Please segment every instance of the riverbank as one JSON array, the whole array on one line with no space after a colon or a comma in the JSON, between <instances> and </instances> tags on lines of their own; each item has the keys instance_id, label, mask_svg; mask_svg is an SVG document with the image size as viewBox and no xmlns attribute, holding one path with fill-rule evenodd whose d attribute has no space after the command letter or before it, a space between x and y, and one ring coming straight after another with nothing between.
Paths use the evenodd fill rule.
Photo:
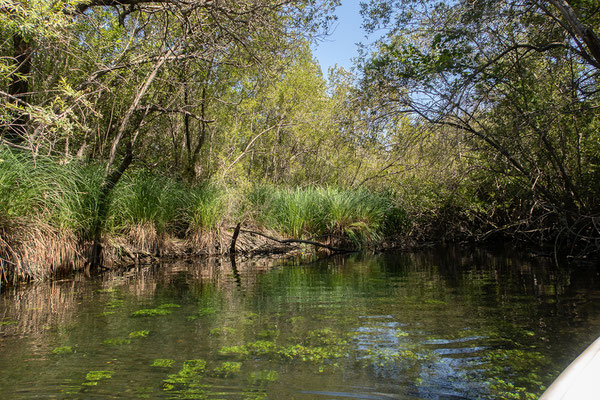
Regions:
<instances>
[{"instance_id":1,"label":"riverbank","mask_svg":"<svg viewBox=\"0 0 600 400\"><path fill-rule=\"evenodd\" d=\"M102 166L85 164L74 161L66 163L40 156L34 159L28 155L3 148L0 157L0 274L4 282L46 278L90 267L94 234L101 225L101 268L148 262L160 258L179 258L226 254L230 250L235 226L243 226L235 247L242 254L290 251L298 246L291 246L290 238L301 242L303 252L316 246L335 251L357 250L377 246L386 239L402 232L407 223L407 214L390 193L378 193L364 189L350 190L327 187L286 188L269 185L253 185L230 187L222 183L212 182L189 184L177 179L152 174L148 170L134 169L125 174L111 193L106 217L101 219L99 196L103 171Z\"/></svg>"},{"instance_id":2,"label":"riverbank","mask_svg":"<svg viewBox=\"0 0 600 400\"><path fill-rule=\"evenodd\" d=\"M103 166L74 161L66 162L42 156L37 157L0 147L0 278L7 283L28 280L38 280L91 268L95 233L101 225L101 263L92 267L101 269L154 262L159 259L186 258L226 254L231 251L235 227L241 228L234 247L241 255L294 252L340 252L413 247L421 243L473 241L501 242L512 239L510 226L489 216L498 213L494 205L486 205L448 191L407 185L400 190L379 191L366 188L345 189L333 187L284 187L267 184L227 184L220 182L187 183L180 179L154 174L145 169L132 169L123 176L110 195L107 214L99 213ZM550 226L540 231L542 238L532 237L550 255L555 241Z\"/></svg>"}]
</instances>

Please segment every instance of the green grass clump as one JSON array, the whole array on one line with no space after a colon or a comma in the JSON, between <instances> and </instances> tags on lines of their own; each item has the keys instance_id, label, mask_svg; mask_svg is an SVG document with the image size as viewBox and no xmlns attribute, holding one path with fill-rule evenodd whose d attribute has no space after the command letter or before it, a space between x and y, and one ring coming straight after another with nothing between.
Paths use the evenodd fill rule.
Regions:
<instances>
[{"instance_id":1,"label":"green grass clump","mask_svg":"<svg viewBox=\"0 0 600 400\"><path fill-rule=\"evenodd\" d=\"M184 229L183 210L186 204L188 190L184 184L143 171L136 171L123 176L114 191L109 216L109 230L115 233L122 232L134 226L150 226L159 234L166 232L174 232Z\"/></svg>"},{"instance_id":2,"label":"green grass clump","mask_svg":"<svg viewBox=\"0 0 600 400\"><path fill-rule=\"evenodd\" d=\"M188 195L187 216L190 229L196 232L206 232L216 230L224 219L227 211L226 193L222 188L212 183L205 184L191 189Z\"/></svg>"},{"instance_id":3,"label":"green grass clump","mask_svg":"<svg viewBox=\"0 0 600 400\"><path fill-rule=\"evenodd\" d=\"M380 238L389 228L388 222L391 218L396 226L406 216L399 207L395 206L391 195L376 193L361 189L353 190L345 190L327 187L285 189L267 186L253 188L246 196L252 210L256 210L255 219L263 226L296 238L309 237L327 237L340 238L360 247Z\"/></svg>"},{"instance_id":4,"label":"green grass clump","mask_svg":"<svg viewBox=\"0 0 600 400\"><path fill-rule=\"evenodd\" d=\"M84 234L91 231L95 224L98 207L99 190L102 177L102 169L96 166L85 166L76 161L64 163L50 157L40 156L33 159L30 154L14 151L4 146L0 146L0 219L22 218L44 222L56 228L69 229L77 233Z\"/></svg>"}]
</instances>

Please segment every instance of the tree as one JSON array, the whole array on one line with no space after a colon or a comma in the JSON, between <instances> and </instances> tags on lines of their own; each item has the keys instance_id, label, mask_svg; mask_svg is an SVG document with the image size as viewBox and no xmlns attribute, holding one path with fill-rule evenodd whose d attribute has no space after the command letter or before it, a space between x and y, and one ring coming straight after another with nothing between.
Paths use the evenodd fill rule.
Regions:
<instances>
[{"instance_id":1,"label":"tree","mask_svg":"<svg viewBox=\"0 0 600 400\"><path fill-rule=\"evenodd\" d=\"M599 100L598 35L600 17L595 2L554 0L547 2L533 0L432 2L374 0L362 6L368 29L386 26L390 31L377 45L374 55L364 62L363 95L375 106L371 111L376 122L382 124L399 114L409 113L435 125L453 128L465 135L471 150L485 156L484 161L477 161L477 167L487 169L487 176L503 176L505 192L513 202L525 195L529 197L528 208L522 207L518 215L528 220L526 230L551 227L554 236L561 232L580 239L591 245L599 233L590 217L599 211L598 194L598 160L597 109ZM539 225L534 228L530 225L532 215L538 218ZM482 197L488 189L482 184Z\"/></svg>"},{"instance_id":2,"label":"tree","mask_svg":"<svg viewBox=\"0 0 600 400\"><path fill-rule=\"evenodd\" d=\"M33 69L33 61L37 51L49 51L54 48L56 43L61 42L67 28L70 24L68 13L73 10L77 1L63 1L59 2L43 1L17 1L7 0L0 2L0 37L3 38L0 44L0 100L3 106L0 112L0 137L12 143L22 143L26 140L28 125L31 119L42 119L52 118L52 110L45 105L36 105L31 102L32 93L29 83ZM55 116L55 122L63 116Z\"/></svg>"},{"instance_id":3,"label":"tree","mask_svg":"<svg viewBox=\"0 0 600 400\"><path fill-rule=\"evenodd\" d=\"M189 168L193 168L209 122L205 115L211 81L210 74L226 65L241 69L265 68L299 37L317 35L330 21L329 13L337 0L241 0L198 1L102 0L67 2L14 2L10 0L2 3L0 18L11 23L3 26L12 39L4 43L2 49L11 56L7 57L0 78L9 88L1 93L3 104L8 106L12 114L3 116L6 128L2 134L3 141L35 151L42 147L51 152L60 143L64 146L66 158L74 144L80 155L88 148L94 161L105 160L106 169L99 202L98 221L91 238L98 244L92 263L99 264L99 244L111 191L135 158L139 144L154 123L157 128L167 115L178 114L183 116ZM41 44L49 22L57 21L55 30L66 38L45 48ZM201 133L194 146L191 139L190 118L199 119ZM199 89L191 87L188 72L204 75ZM42 104L47 115L38 122L32 121L33 110L39 110ZM72 124L61 129L47 130L59 120ZM176 83L177 88L170 92L164 90L167 82ZM52 64L59 64L64 71L58 71ZM35 34L26 36L30 27Z\"/></svg>"}]
</instances>

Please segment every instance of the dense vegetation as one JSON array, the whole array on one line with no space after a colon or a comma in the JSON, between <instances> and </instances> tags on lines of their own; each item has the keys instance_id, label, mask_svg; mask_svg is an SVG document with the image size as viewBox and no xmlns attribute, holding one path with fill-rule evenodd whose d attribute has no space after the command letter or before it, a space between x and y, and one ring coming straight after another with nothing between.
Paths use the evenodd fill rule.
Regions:
<instances>
[{"instance_id":1,"label":"dense vegetation","mask_svg":"<svg viewBox=\"0 0 600 400\"><path fill-rule=\"evenodd\" d=\"M192 239L207 244L228 227L243 222L290 237L308 238L354 247L401 237L419 240L516 239L581 258L596 254L600 245L600 141L599 131L600 13L595 1L488 0L477 2L414 2L410 0L372 0L362 5L366 29L385 28L386 34L362 53L354 73L335 67L325 80L310 51L310 42L328 31L338 0L229 0L196 2L129 0L7 2L0 2L0 266L3 275L44 276L51 269L104 263L111 238L124 237L143 251L159 252L168 238Z\"/></svg>"}]
</instances>

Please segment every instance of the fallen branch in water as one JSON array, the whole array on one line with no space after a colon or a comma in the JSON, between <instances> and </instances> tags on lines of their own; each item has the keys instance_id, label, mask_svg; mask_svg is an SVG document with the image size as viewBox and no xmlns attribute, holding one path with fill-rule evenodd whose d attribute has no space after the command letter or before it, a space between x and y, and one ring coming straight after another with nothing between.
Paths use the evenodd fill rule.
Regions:
<instances>
[{"instance_id":1,"label":"fallen branch in water","mask_svg":"<svg viewBox=\"0 0 600 400\"><path fill-rule=\"evenodd\" d=\"M243 229L239 229L239 232L247 233L256 235L261 236L273 241L283 244L292 244L296 243L301 244L308 244L327 249L333 252L342 253L350 253L359 251L354 249L344 249L335 247L317 242L309 240L295 239L279 239L265 234L260 232Z\"/></svg>"}]
</instances>

